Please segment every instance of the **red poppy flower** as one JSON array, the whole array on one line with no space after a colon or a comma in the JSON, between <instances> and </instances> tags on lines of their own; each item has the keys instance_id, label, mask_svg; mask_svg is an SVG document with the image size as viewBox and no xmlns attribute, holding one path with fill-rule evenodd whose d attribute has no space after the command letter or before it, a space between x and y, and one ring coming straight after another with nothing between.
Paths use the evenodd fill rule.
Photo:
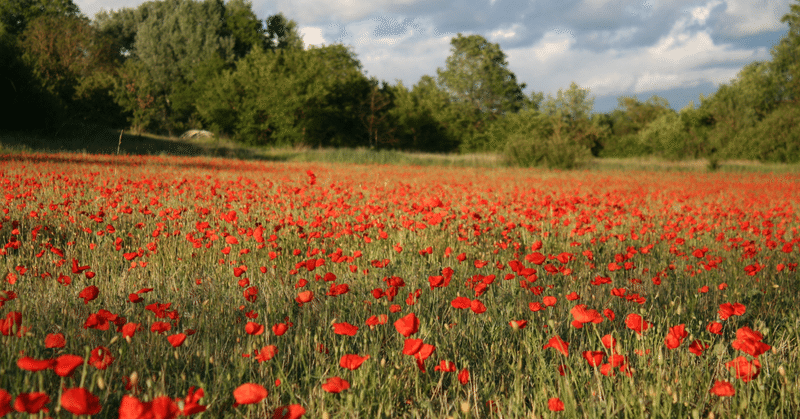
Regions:
<instances>
[{"instance_id":1,"label":"red poppy flower","mask_svg":"<svg viewBox=\"0 0 800 419\"><path fill-rule=\"evenodd\" d=\"M33 372L40 371L52 368L55 362L51 359L43 360L38 360L27 356L21 358L17 360L17 366L21 369Z\"/></svg>"},{"instance_id":2,"label":"red poppy flower","mask_svg":"<svg viewBox=\"0 0 800 419\"><path fill-rule=\"evenodd\" d=\"M670 349L674 349L678 347L688 335L688 332L685 331L685 324L681 324L669 328L669 331L665 339L665 345Z\"/></svg>"},{"instance_id":3,"label":"red poppy flower","mask_svg":"<svg viewBox=\"0 0 800 419\"><path fill-rule=\"evenodd\" d=\"M580 328L586 323L593 323L598 324L602 322L602 316L595 310L591 309L587 309L586 305L582 304L576 304L570 311L574 319L573 324L576 328Z\"/></svg>"},{"instance_id":4,"label":"red poppy flower","mask_svg":"<svg viewBox=\"0 0 800 419\"><path fill-rule=\"evenodd\" d=\"M136 331L140 329L140 324L136 323L126 323L121 329L123 337L133 337Z\"/></svg>"},{"instance_id":5,"label":"red poppy flower","mask_svg":"<svg viewBox=\"0 0 800 419\"><path fill-rule=\"evenodd\" d=\"M75 415L93 415L99 413L101 409L99 398L83 388L73 388L64 391L61 396L60 403L63 408Z\"/></svg>"},{"instance_id":6,"label":"red poppy flower","mask_svg":"<svg viewBox=\"0 0 800 419\"><path fill-rule=\"evenodd\" d=\"M459 373L457 377L458 381L463 385L466 385L469 381L470 376L469 371L465 368L459 372Z\"/></svg>"},{"instance_id":7,"label":"red poppy flower","mask_svg":"<svg viewBox=\"0 0 800 419\"><path fill-rule=\"evenodd\" d=\"M274 325L273 324L272 329L273 333L277 336L281 336L286 333L287 329L288 331L288 326L284 323L278 323Z\"/></svg>"},{"instance_id":8,"label":"red poppy flower","mask_svg":"<svg viewBox=\"0 0 800 419\"><path fill-rule=\"evenodd\" d=\"M358 332L358 327L353 325L346 322L340 323L334 323L333 326L335 334L340 335L354 336Z\"/></svg>"},{"instance_id":9,"label":"red poppy flower","mask_svg":"<svg viewBox=\"0 0 800 419\"><path fill-rule=\"evenodd\" d=\"M608 334L605 334L601 339L603 346L610 349L614 349L616 346L616 340L612 335Z\"/></svg>"},{"instance_id":10,"label":"red poppy flower","mask_svg":"<svg viewBox=\"0 0 800 419\"><path fill-rule=\"evenodd\" d=\"M613 310L609 309L604 309L603 311L603 315L608 319L612 322L615 318L615 314Z\"/></svg>"},{"instance_id":11,"label":"red poppy flower","mask_svg":"<svg viewBox=\"0 0 800 419\"><path fill-rule=\"evenodd\" d=\"M277 354L278 350L275 345L270 345L262 347L261 351L256 351L256 355L255 359L259 362L264 362L269 360L273 358Z\"/></svg>"},{"instance_id":12,"label":"red poppy flower","mask_svg":"<svg viewBox=\"0 0 800 419\"><path fill-rule=\"evenodd\" d=\"M183 333L177 333L179 334L172 335L167 338L170 344L174 347L180 347L184 342L187 336Z\"/></svg>"},{"instance_id":13,"label":"red poppy flower","mask_svg":"<svg viewBox=\"0 0 800 419\"><path fill-rule=\"evenodd\" d=\"M80 266L79 265L77 260L73 258L72 261L72 273L75 274L79 274L84 271L90 269L91 269L90 265Z\"/></svg>"},{"instance_id":14,"label":"red poppy flower","mask_svg":"<svg viewBox=\"0 0 800 419\"><path fill-rule=\"evenodd\" d=\"M1 417L13 411L11 407L11 402L12 398L10 394L6 391L0 388L0 417Z\"/></svg>"},{"instance_id":15,"label":"red poppy flower","mask_svg":"<svg viewBox=\"0 0 800 419\"><path fill-rule=\"evenodd\" d=\"M262 335L265 329L264 325L257 323L248 321L245 327L245 330L247 334L252 335Z\"/></svg>"},{"instance_id":16,"label":"red poppy flower","mask_svg":"<svg viewBox=\"0 0 800 419\"><path fill-rule=\"evenodd\" d=\"M184 404L183 409L180 413L184 416L187 416L203 412L207 410L206 406L198 405L199 400L203 398L204 394L204 390L200 388L195 391L195 387L193 385L188 391L186 396L183 400Z\"/></svg>"},{"instance_id":17,"label":"red poppy flower","mask_svg":"<svg viewBox=\"0 0 800 419\"><path fill-rule=\"evenodd\" d=\"M164 333L168 331L172 328L171 324L167 322L154 322L151 326L151 332L158 333Z\"/></svg>"},{"instance_id":18,"label":"red poppy flower","mask_svg":"<svg viewBox=\"0 0 800 419\"><path fill-rule=\"evenodd\" d=\"M46 393L38 392L34 392L30 393L21 393L17 395L14 404L14 409L18 412L24 412L32 414L40 412L46 404L50 403L50 398Z\"/></svg>"},{"instance_id":19,"label":"red poppy flower","mask_svg":"<svg viewBox=\"0 0 800 419\"><path fill-rule=\"evenodd\" d=\"M710 393L720 397L729 397L735 395L735 390L732 384L726 381L716 381L714 385L710 390Z\"/></svg>"},{"instance_id":20,"label":"red poppy flower","mask_svg":"<svg viewBox=\"0 0 800 419\"><path fill-rule=\"evenodd\" d=\"M414 313L409 313L409 314L401 318L394 322L394 326L398 332L405 337L408 337L418 332L420 323L419 320Z\"/></svg>"},{"instance_id":21,"label":"red poppy flower","mask_svg":"<svg viewBox=\"0 0 800 419\"><path fill-rule=\"evenodd\" d=\"M415 358L420 361L423 361L430 357L430 356L435 350L435 346L428 344L423 344L419 350L414 354Z\"/></svg>"},{"instance_id":22,"label":"red poppy flower","mask_svg":"<svg viewBox=\"0 0 800 419\"><path fill-rule=\"evenodd\" d=\"M328 378L327 382L322 385L322 389L327 392L332 393L338 393L342 391L350 388L350 384L348 381L344 380L337 376Z\"/></svg>"},{"instance_id":23,"label":"red poppy flower","mask_svg":"<svg viewBox=\"0 0 800 419\"><path fill-rule=\"evenodd\" d=\"M758 357L759 356L771 348L771 346L765 343L761 342L763 335L759 332L753 330L745 326L737 330L736 335L736 339L730 344L733 348L746 353L754 357Z\"/></svg>"},{"instance_id":24,"label":"red poppy flower","mask_svg":"<svg viewBox=\"0 0 800 419\"><path fill-rule=\"evenodd\" d=\"M706 329L711 333L719 335L722 335L722 327L723 327L721 323L714 321L712 321L707 327Z\"/></svg>"},{"instance_id":25,"label":"red poppy flower","mask_svg":"<svg viewBox=\"0 0 800 419\"><path fill-rule=\"evenodd\" d=\"M312 291L301 291L295 299L301 307L303 303L307 303L313 300L314 295Z\"/></svg>"},{"instance_id":26,"label":"red poppy flower","mask_svg":"<svg viewBox=\"0 0 800 419\"><path fill-rule=\"evenodd\" d=\"M484 304L480 301L476 299L477 300L472 300L470 304L470 308L473 312L477 314L481 314L485 312L486 308Z\"/></svg>"},{"instance_id":27,"label":"red poppy flower","mask_svg":"<svg viewBox=\"0 0 800 419\"><path fill-rule=\"evenodd\" d=\"M451 306L458 309L465 309L470 307L471 301L469 298L461 296L457 297L451 301Z\"/></svg>"},{"instance_id":28,"label":"red poppy flower","mask_svg":"<svg viewBox=\"0 0 800 419\"><path fill-rule=\"evenodd\" d=\"M92 350L91 355L89 359L89 364L101 370L105 370L114 360L113 356L111 354L110 350L102 346L99 346Z\"/></svg>"},{"instance_id":29,"label":"red poppy flower","mask_svg":"<svg viewBox=\"0 0 800 419\"><path fill-rule=\"evenodd\" d=\"M436 371L449 372L453 372L457 371L455 363L445 360L441 360L439 365L435 366L434 370Z\"/></svg>"},{"instance_id":30,"label":"red poppy flower","mask_svg":"<svg viewBox=\"0 0 800 419\"><path fill-rule=\"evenodd\" d=\"M386 314L382 314L378 316L373 315L369 317L366 321L366 325L370 326L370 329L374 329L374 327L381 324L385 324L388 320L388 316Z\"/></svg>"},{"instance_id":31,"label":"red poppy flower","mask_svg":"<svg viewBox=\"0 0 800 419\"><path fill-rule=\"evenodd\" d=\"M534 253L526 255L525 258L526 261L537 265L541 265L546 259L546 258L542 253L538 252L534 252Z\"/></svg>"},{"instance_id":32,"label":"red poppy flower","mask_svg":"<svg viewBox=\"0 0 800 419\"><path fill-rule=\"evenodd\" d=\"M591 367L596 367L602 364L603 359L606 353L602 351L585 351L581 353L583 357Z\"/></svg>"},{"instance_id":33,"label":"red poppy flower","mask_svg":"<svg viewBox=\"0 0 800 419\"><path fill-rule=\"evenodd\" d=\"M75 370L79 367L84 364L84 358L76 355L69 354L65 354L60 356L55 359L55 363L53 367L54 372L58 375L62 377L67 377L72 375Z\"/></svg>"},{"instance_id":34,"label":"red poppy flower","mask_svg":"<svg viewBox=\"0 0 800 419\"><path fill-rule=\"evenodd\" d=\"M97 298L99 294L99 290L97 286L92 285L83 289L79 294L79 298L83 298L86 305L88 302L93 300Z\"/></svg>"},{"instance_id":35,"label":"red poppy flower","mask_svg":"<svg viewBox=\"0 0 800 419\"><path fill-rule=\"evenodd\" d=\"M630 313L626 318L625 322L627 327L632 330L639 334L651 327L653 324L646 321L639 315L635 313Z\"/></svg>"},{"instance_id":36,"label":"red poppy flower","mask_svg":"<svg viewBox=\"0 0 800 419\"><path fill-rule=\"evenodd\" d=\"M554 335L556 336L551 337L547 344L543 345L543 349L552 348L560 352L565 356L568 356L568 349L569 343L563 341L558 335Z\"/></svg>"},{"instance_id":37,"label":"red poppy flower","mask_svg":"<svg viewBox=\"0 0 800 419\"><path fill-rule=\"evenodd\" d=\"M547 307L553 306L555 305L557 301L556 297L550 296L545 296L543 299L543 304Z\"/></svg>"},{"instance_id":38,"label":"red poppy flower","mask_svg":"<svg viewBox=\"0 0 800 419\"><path fill-rule=\"evenodd\" d=\"M282 406L277 408L273 413L272 419L298 419L304 415L306 411L301 405L295 404L294 405Z\"/></svg>"},{"instance_id":39,"label":"red poppy flower","mask_svg":"<svg viewBox=\"0 0 800 419\"><path fill-rule=\"evenodd\" d=\"M45 339L45 348L63 348L65 345L65 336L61 333L57 333L55 334L48 334Z\"/></svg>"},{"instance_id":40,"label":"red poppy flower","mask_svg":"<svg viewBox=\"0 0 800 419\"><path fill-rule=\"evenodd\" d=\"M245 383L236 388L233 393L237 405L253 404L259 402L268 396L268 391L263 386L252 383Z\"/></svg>"},{"instance_id":41,"label":"red poppy flower","mask_svg":"<svg viewBox=\"0 0 800 419\"><path fill-rule=\"evenodd\" d=\"M699 340L694 340L689 346L689 351L697 356L702 356L703 352L711 345L703 343Z\"/></svg>"},{"instance_id":42,"label":"red poppy flower","mask_svg":"<svg viewBox=\"0 0 800 419\"><path fill-rule=\"evenodd\" d=\"M340 365L342 368L346 368L351 370L355 370L359 368L362 364L362 363L370 358L369 354L363 357L353 354L347 354L342 356L340 360Z\"/></svg>"},{"instance_id":43,"label":"red poppy flower","mask_svg":"<svg viewBox=\"0 0 800 419\"><path fill-rule=\"evenodd\" d=\"M408 355L414 355L419 352L423 345L423 339L406 339L404 342L403 354Z\"/></svg>"},{"instance_id":44,"label":"red poppy flower","mask_svg":"<svg viewBox=\"0 0 800 419\"><path fill-rule=\"evenodd\" d=\"M746 311L746 306L740 303L726 303L719 306L719 315L722 320L726 320L730 317L734 315L739 316L743 315Z\"/></svg>"},{"instance_id":45,"label":"red poppy flower","mask_svg":"<svg viewBox=\"0 0 800 419\"><path fill-rule=\"evenodd\" d=\"M151 412L154 418L174 419L180 414L180 410L174 400L166 396L160 396L148 403L150 412Z\"/></svg>"},{"instance_id":46,"label":"red poppy flower","mask_svg":"<svg viewBox=\"0 0 800 419\"><path fill-rule=\"evenodd\" d=\"M243 291L243 295L246 301L251 302L251 303L256 301L258 296L258 288L254 286L252 286L247 288Z\"/></svg>"},{"instance_id":47,"label":"red poppy flower","mask_svg":"<svg viewBox=\"0 0 800 419\"><path fill-rule=\"evenodd\" d=\"M571 293L565 296L567 300L572 301L579 299L581 297L575 292L571 292Z\"/></svg>"},{"instance_id":48,"label":"red poppy flower","mask_svg":"<svg viewBox=\"0 0 800 419\"><path fill-rule=\"evenodd\" d=\"M563 411L565 408L564 403L558 398L552 398L548 400L548 409L555 412L558 411Z\"/></svg>"},{"instance_id":49,"label":"red poppy flower","mask_svg":"<svg viewBox=\"0 0 800 419\"><path fill-rule=\"evenodd\" d=\"M509 323L512 328L516 330L523 329L527 326L527 320L513 320L509 322Z\"/></svg>"},{"instance_id":50,"label":"red poppy flower","mask_svg":"<svg viewBox=\"0 0 800 419\"><path fill-rule=\"evenodd\" d=\"M740 356L725 364L728 369L733 368L736 377L741 379L745 383L747 383L759 375L761 367L761 363L756 359L749 361L744 356Z\"/></svg>"},{"instance_id":51,"label":"red poppy flower","mask_svg":"<svg viewBox=\"0 0 800 419\"><path fill-rule=\"evenodd\" d=\"M536 312L544 309L545 308L541 303L537 302L530 302L529 304L529 308L532 312Z\"/></svg>"}]
</instances>

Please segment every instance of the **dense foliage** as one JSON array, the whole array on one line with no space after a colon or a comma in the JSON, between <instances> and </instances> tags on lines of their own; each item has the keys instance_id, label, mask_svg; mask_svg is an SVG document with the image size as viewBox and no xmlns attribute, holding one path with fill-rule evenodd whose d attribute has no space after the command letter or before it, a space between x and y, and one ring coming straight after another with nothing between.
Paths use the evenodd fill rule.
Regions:
<instances>
[{"instance_id":1,"label":"dense foliage","mask_svg":"<svg viewBox=\"0 0 800 419\"><path fill-rule=\"evenodd\" d=\"M782 20L790 26L787 34L772 50L772 60L745 65L735 80L677 113L657 95L645 101L620 96L618 109L604 114L593 113L591 93L576 83L548 98L536 91L526 97L500 46L477 34L452 37L450 55L434 77L425 75L411 88L367 77L355 53L341 45L304 48L296 23L280 13L260 20L247 0L152 0L137 7L99 13L92 19L83 16L71 0L6 0L0 3L0 91L10 110L1 116L4 129L54 129L74 121L175 136L188 129L209 129L247 144L275 146L353 146L446 152L503 151L511 163L574 167L588 156L660 156L665 158L752 159L779 162L800 162L800 146L793 128L800 94L800 67L796 60L800 46L800 3L794 4Z\"/></svg>"}]
</instances>

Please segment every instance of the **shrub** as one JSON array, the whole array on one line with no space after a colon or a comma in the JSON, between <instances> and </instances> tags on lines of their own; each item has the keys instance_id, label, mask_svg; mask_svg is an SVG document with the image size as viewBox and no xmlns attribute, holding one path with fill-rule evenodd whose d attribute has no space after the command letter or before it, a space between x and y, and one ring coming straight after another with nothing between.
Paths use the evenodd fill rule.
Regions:
<instances>
[{"instance_id":1,"label":"shrub","mask_svg":"<svg viewBox=\"0 0 800 419\"><path fill-rule=\"evenodd\" d=\"M574 169L591 157L591 151L586 147L578 144L569 138L554 136L543 138L531 135L515 134L508 138L504 152L505 157L508 162L514 165L525 167L542 166L557 169Z\"/></svg>"}]
</instances>

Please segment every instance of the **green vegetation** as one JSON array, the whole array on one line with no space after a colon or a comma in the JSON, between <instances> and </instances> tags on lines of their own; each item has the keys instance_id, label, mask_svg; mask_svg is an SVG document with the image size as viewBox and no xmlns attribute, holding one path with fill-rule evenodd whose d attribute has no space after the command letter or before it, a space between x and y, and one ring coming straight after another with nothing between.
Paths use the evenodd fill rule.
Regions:
<instances>
[{"instance_id":1,"label":"green vegetation","mask_svg":"<svg viewBox=\"0 0 800 419\"><path fill-rule=\"evenodd\" d=\"M707 159L715 169L720 161L745 159L779 163L800 163L800 139L797 133L800 70L795 55L800 42L800 3L793 4L783 20L790 31L772 50L772 60L747 64L734 81L676 113L664 99L654 96L645 101L620 96L618 109L604 114L593 113L593 97L576 83L548 98L539 92L523 95L524 84L509 70L504 51L480 35L458 35L451 40L451 53L434 77L426 74L411 88L367 77L356 54L339 44L304 49L296 23L279 12L260 21L247 0L153 0L136 7L98 13L92 20L82 14L72 1L17 0L0 3L0 92L10 110L0 116L2 129L35 131L36 136L56 138L67 123L172 137L190 129L206 129L248 147L333 148L341 147L449 153L503 153L508 164L562 168L585 167L592 157L656 157L670 160ZM46 148L64 148L56 142Z\"/></svg>"}]
</instances>

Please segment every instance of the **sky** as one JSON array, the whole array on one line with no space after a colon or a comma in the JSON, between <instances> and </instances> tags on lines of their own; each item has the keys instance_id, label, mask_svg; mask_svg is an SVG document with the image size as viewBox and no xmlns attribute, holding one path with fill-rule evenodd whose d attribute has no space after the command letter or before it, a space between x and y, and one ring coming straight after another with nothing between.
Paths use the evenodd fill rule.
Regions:
<instances>
[{"instance_id":1,"label":"sky","mask_svg":"<svg viewBox=\"0 0 800 419\"><path fill-rule=\"evenodd\" d=\"M669 0L338 0L252 0L253 9L261 20L278 12L297 22L306 45L343 44L352 46L367 75L395 84L399 81L410 88L424 75L436 76L437 68L443 68L450 53L450 40L458 34L468 35L477 34L500 46L507 57L508 67L520 82L526 83L525 93L538 92L555 95L560 88L566 90L574 80L580 87L590 89L595 112L608 112L618 107L618 96L631 96L643 101L654 95L667 99L673 109L680 110L692 102L699 106L699 95L711 95L723 83L730 83L745 64L771 59L770 50L789 30L779 19L789 11L792 0L719 0L703 1ZM73 0L89 18L99 11L138 6L145 0Z\"/></svg>"}]
</instances>

